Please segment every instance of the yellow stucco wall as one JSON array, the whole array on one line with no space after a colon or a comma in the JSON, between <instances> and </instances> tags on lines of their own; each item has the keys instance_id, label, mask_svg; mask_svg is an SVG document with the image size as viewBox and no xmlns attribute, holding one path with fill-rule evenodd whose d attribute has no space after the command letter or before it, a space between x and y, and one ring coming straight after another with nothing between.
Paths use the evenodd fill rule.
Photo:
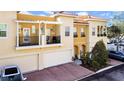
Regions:
<instances>
[{"instance_id":1,"label":"yellow stucco wall","mask_svg":"<svg viewBox=\"0 0 124 93\"><path fill-rule=\"evenodd\" d=\"M45 21L55 21L57 19L55 17L51 17L43 16L36 16L23 14L17 14L17 19L23 20L27 20L31 21L29 20L35 21L39 21L37 20L42 21L40 20Z\"/></svg>"},{"instance_id":2,"label":"yellow stucco wall","mask_svg":"<svg viewBox=\"0 0 124 93\"><path fill-rule=\"evenodd\" d=\"M88 51L91 51L94 46L95 45L97 41L102 40L103 40L104 44L105 42L106 48L107 46L107 36L104 36L100 37L102 36L98 37L97 35L98 33L97 29L97 26L106 26L106 23L108 22L104 21L89 21L89 31L88 29L89 33L88 31L88 37L87 41L89 45L88 46ZM91 28L95 28L95 34L93 37L92 32L93 29Z\"/></svg>"},{"instance_id":3,"label":"yellow stucco wall","mask_svg":"<svg viewBox=\"0 0 124 93\"><path fill-rule=\"evenodd\" d=\"M77 56L80 57L80 53L82 49L80 48L83 48L83 52L84 54L87 50L87 45L88 47L87 43L87 39L88 37L87 36L88 32L87 34L88 30L88 25L84 25L80 23L76 23L77 24L74 24L75 29L76 28L77 33L77 37L74 37L74 43L75 55L79 55ZM85 34L85 36L83 37L81 37L81 30L82 28ZM86 48L83 47L84 45L85 47Z\"/></svg>"}]
</instances>

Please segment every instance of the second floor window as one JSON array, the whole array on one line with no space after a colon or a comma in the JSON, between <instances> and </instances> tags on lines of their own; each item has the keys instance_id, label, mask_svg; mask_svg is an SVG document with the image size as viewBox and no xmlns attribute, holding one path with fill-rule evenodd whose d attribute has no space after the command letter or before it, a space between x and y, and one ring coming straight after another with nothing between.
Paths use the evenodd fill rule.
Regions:
<instances>
[{"instance_id":1,"label":"second floor window","mask_svg":"<svg viewBox=\"0 0 124 93\"><path fill-rule=\"evenodd\" d=\"M81 37L85 37L85 35L84 28L81 28Z\"/></svg>"},{"instance_id":2,"label":"second floor window","mask_svg":"<svg viewBox=\"0 0 124 93\"><path fill-rule=\"evenodd\" d=\"M0 24L0 37L7 37L7 24Z\"/></svg>"},{"instance_id":3,"label":"second floor window","mask_svg":"<svg viewBox=\"0 0 124 93\"><path fill-rule=\"evenodd\" d=\"M71 27L67 26L65 28L65 36L70 36L70 28Z\"/></svg>"},{"instance_id":4,"label":"second floor window","mask_svg":"<svg viewBox=\"0 0 124 93\"><path fill-rule=\"evenodd\" d=\"M93 27L92 30L92 36L95 36L95 27Z\"/></svg>"},{"instance_id":5,"label":"second floor window","mask_svg":"<svg viewBox=\"0 0 124 93\"><path fill-rule=\"evenodd\" d=\"M97 36L100 36L100 26L97 26Z\"/></svg>"},{"instance_id":6,"label":"second floor window","mask_svg":"<svg viewBox=\"0 0 124 93\"><path fill-rule=\"evenodd\" d=\"M77 30L75 26L74 28L74 32L73 30L74 37L78 37L77 32Z\"/></svg>"}]
</instances>

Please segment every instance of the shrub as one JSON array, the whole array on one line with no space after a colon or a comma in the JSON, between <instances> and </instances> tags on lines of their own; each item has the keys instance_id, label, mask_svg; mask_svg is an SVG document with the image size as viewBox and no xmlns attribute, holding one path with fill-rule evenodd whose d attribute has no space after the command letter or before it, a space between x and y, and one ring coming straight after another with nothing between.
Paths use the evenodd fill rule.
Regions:
<instances>
[{"instance_id":1,"label":"shrub","mask_svg":"<svg viewBox=\"0 0 124 93\"><path fill-rule=\"evenodd\" d=\"M97 61L93 61L92 63L92 67L96 70L100 69L100 65Z\"/></svg>"},{"instance_id":2,"label":"shrub","mask_svg":"<svg viewBox=\"0 0 124 93\"><path fill-rule=\"evenodd\" d=\"M97 62L98 62L100 66L100 67L104 67L107 63L108 59L108 51L106 49L105 45L102 40L100 41L98 41L94 47L92 51L92 58L95 62L96 60L95 65L96 63Z\"/></svg>"},{"instance_id":3,"label":"shrub","mask_svg":"<svg viewBox=\"0 0 124 93\"><path fill-rule=\"evenodd\" d=\"M82 59L84 64L88 64L88 63L90 60L89 55L91 54L88 52L84 54L81 56L81 60Z\"/></svg>"}]
</instances>

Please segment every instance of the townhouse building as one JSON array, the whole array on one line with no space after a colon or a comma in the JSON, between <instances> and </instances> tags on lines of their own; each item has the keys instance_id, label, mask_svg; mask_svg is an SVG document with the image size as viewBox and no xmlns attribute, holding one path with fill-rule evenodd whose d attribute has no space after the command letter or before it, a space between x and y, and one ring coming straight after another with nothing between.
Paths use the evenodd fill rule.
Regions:
<instances>
[{"instance_id":1,"label":"townhouse building","mask_svg":"<svg viewBox=\"0 0 124 93\"><path fill-rule=\"evenodd\" d=\"M91 51L93 47L97 41L103 39L104 42L107 43L105 33L106 35L106 20L93 17L84 18L83 16L77 16L66 13L57 13L52 16L38 16L22 14L18 13L15 11L1 11L0 14L0 62L0 66L11 65L18 65L22 72L25 73L37 70L41 70L45 68L62 64L72 62L72 57L76 56L74 55L80 56L81 51L85 52L86 51Z\"/></svg>"},{"instance_id":2,"label":"townhouse building","mask_svg":"<svg viewBox=\"0 0 124 93\"><path fill-rule=\"evenodd\" d=\"M103 40L103 43L104 41L106 48L107 46L107 20L105 19L100 18L93 16L88 15L84 16L78 16L74 18L74 51L75 57L76 55L79 59L81 55L87 52L91 52L97 41L102 40Z\"/></svg>"}]
</instances>

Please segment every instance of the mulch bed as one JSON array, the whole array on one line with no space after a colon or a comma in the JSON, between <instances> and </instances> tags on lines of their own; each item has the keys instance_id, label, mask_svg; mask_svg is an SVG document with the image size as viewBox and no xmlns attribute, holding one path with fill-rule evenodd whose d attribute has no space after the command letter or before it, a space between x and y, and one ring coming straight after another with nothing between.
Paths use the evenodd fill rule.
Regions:
<instances>
[{"instance_id":1,"label":"mulch bed","mask_svg":"<svg viewBox=\"0 0 124 93\"><path fill-rule=\"evenodd\" d=\"M100 69L97 69L97 70L90 66L91 65L85 64L80 65L90 70L95 72L99 70L107 67L112 66L109 64L105 65L105 66L100 68Z\"/></svg>"}]
</instances>

